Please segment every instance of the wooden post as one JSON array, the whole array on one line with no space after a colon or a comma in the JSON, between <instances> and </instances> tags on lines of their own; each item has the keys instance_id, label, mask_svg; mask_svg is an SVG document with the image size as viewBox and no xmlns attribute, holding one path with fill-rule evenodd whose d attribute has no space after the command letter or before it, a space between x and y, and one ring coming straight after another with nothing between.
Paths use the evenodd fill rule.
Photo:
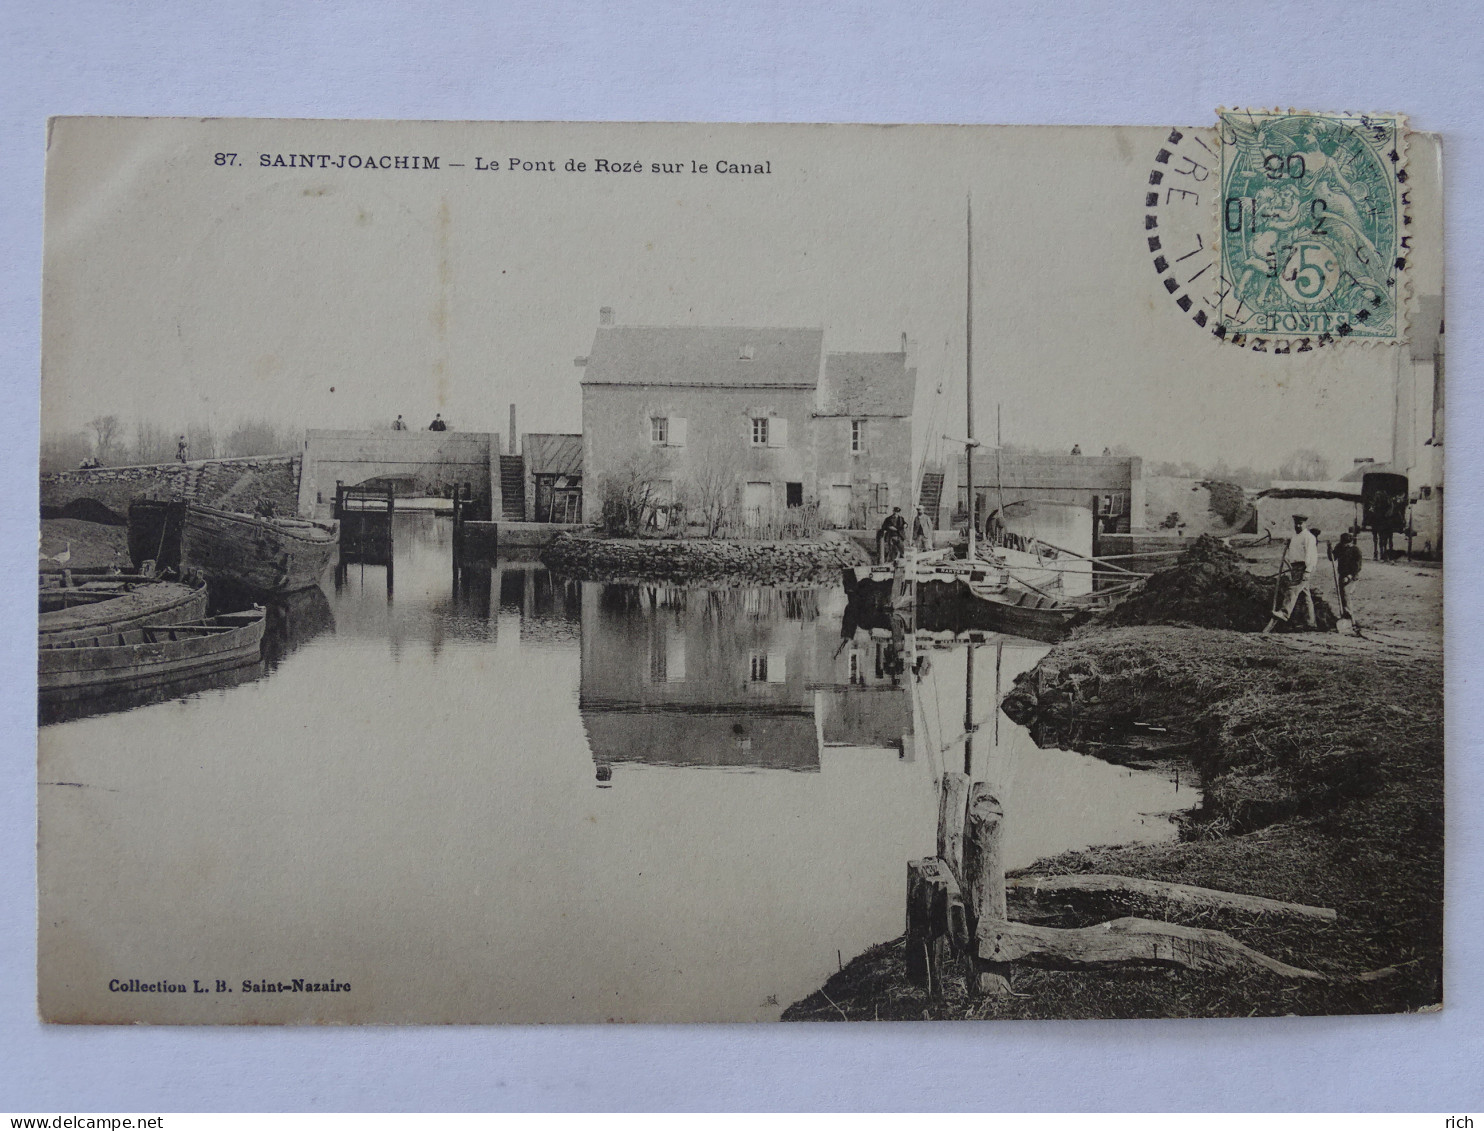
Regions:
<instances>
[{"instance_id":1,"label":"wooden post","mask_svg":"<svg viewBox=\"0 0 1484 1131\"><path fill-rule=\"evenodd\" d=\"M966 885L963 865L964 857L964 827L970 782L965 774L945 771L941 784L937 840L937 853L963 889Z\"/></svg>"},{"instance_id":2,"label":"wooden post","mask_svg":"<svg viewBox=\"0 0 1484 1131\"><path fill-rule=\"evenodd\" d=\"M909 981L926 988L932 997L941 997L943 974L950 961L952 945L967 950L972 949L969 931L958 884L941 860L930 858L908 862L906 951L905 960Z\"/></svg>"},{"instance_id":3,"label":"wooden post","mask_svg":"<svg viewBox=\"0 0 1484 1131\"><path fill-rule=\"evenodd\" d=\"M1003 921L1008 917L1002 848L1003 809L986 782L973 784L970 791L965 824L964 861L965 897L977 931L977 923L987 920ZM970 990L984 996L1005 994L1010 991L1003 965L976 959Z\"/></svg>"}]
</instances>

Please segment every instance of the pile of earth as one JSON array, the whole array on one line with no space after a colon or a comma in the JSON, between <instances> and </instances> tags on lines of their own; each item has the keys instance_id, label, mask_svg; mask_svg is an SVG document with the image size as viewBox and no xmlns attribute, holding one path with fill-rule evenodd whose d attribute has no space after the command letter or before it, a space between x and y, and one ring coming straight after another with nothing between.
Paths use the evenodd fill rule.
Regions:
<instances>
[{"instance_id":1,"label":"pile of earth","mask_svg":"<svg viewBox=\"0 0 1484 1131\"><path fill-rule=\"evenodd\" d=\"M1247 569L1245 560L1225 543L1204 533L1177 559L1176 565L1151 575L1139 593L1118 605L1106 616L1104 623L1116 625L1180 625L1254 632L1262 631L1270 618L1274 592L1274 578L1256 576ZM1337 616L1319 593L1312 593L1318 630L1331 632L1337 625Z\"/></svg>"}]
</instances>

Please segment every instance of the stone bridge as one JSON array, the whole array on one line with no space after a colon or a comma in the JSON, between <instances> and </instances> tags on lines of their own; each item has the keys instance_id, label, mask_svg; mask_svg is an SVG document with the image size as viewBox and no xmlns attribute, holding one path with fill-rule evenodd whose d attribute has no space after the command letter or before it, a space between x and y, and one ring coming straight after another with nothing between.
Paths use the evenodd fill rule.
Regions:
<instances>
[{"instance_id":1,"label":"stone bridge","mask_svg":"<svg viewBox=\"0 0 1484 1131\"><path fill-rule=\"evenodd\" d=\"M215 459L74 470L40 476L40 503L44 514L60 512L70 504L96 503L107 509L118 522L126 518L130 502L142 498L188 499L227 509L252 510L259 501L271 502L279 514L295 514L299 495L299 458L291 455Z\"/></svg>"},{"instance_id":2,"label":"stone bridge","mask_svg":"<svg viewBox=\"0 0 1484 1131\"><path fill-rule=\"evenodd\" d=\"M328 515L338 482L353 487L374 480L394 481L400 494L442 493L446 487L467 485L476 501L491 503L498 514L499 501L501 439L498 433L448 431L383 431L313 430L306 432L298 490L298 512L304 516Z\"/></svg>"}]
</instances>

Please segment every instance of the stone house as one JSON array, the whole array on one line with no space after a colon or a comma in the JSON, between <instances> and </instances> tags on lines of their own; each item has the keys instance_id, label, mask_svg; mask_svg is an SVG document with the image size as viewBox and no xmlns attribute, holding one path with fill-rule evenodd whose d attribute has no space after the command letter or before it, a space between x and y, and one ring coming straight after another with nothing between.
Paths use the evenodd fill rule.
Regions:
<instances>
[{"instance_id":1,"label":"stone house","mask_svg":"<svg viewBox=\"0 0 1484 1131\"><path fill-rule=\"evenodd\" d=\"M603 477L643 466L663 503L684 499L693 522L705 498L724 493L730 510L748 526L765 527L797 508L817 507L822 521L838 526L912 503L911 406L916 372L906 366L905 354L824 354L821 328L617 326L605 307L589 356L582 359L582 457L589 481L583 504L585 522L601 517Z\"/></svg>"},{"instance_id":2,"label":"stone house","mask_svg":"<svg viewBox=\"0 0 1484 1131\"><path fill-rule=\"evenodd\" d=\"M911 347L903 334L902 351L894 353L831 353L827 356L814 423L814 442L821 505L828 523L837 527L874 528L895 505L909 512L915 500L913 477L915 469L912 421L917 371L912 364Z\"/></svg>"}]
</instances>

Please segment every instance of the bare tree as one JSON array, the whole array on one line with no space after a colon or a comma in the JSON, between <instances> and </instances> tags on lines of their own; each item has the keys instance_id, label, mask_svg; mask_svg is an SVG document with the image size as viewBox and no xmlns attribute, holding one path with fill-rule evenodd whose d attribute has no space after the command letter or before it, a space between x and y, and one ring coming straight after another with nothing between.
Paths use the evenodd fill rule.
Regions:
<instances>
[{"instance_id":1,"label":"bare tree","mask_svg":"<svg viewBox=\"0 0 1484 1131\"><path fill-rule=\"evenodd\" d=\"M219 455L216 436L214 430L209 422L198 422L188 426L186 433L190 457L197 460L215 458Z\"/></svg>"},{"instance_id":2,"label":"bare tree","mask_svg":"<svg viewBox=\"0 0 1484 1131\"><path fill-rule=\"evenodd\" d=\"M662 499L659 484L668 476L668 462L659 451L631 455L615 471L601 477L598 484L601 502L601 519L604 530L611 536L630 537L644 527L657 506L669 500Z\"/></svg>"},{"instance_id":3,"label":"bare tree","mask_svg":"<svg viewBox=\"0 0 1484 1131\"><path fill-rule=\"evenodd\" d=\"M135 463L146 464L167 462L175 456L175 437L159 424L148 421L140 421L135 424L135 443L132 457Z\"/></svg>"},{"instance_id":4,"label":"bare tree","mask_svg":"<svg viewBox=\"0 0 1484 1131\"><path fill-rule=\"evenodd\" d=\"M107 464L110 460L112 449L121 427L119 419L115 414L96 417L88 422L87 426L94 433L94 454L100 463Z\"/></svg>"},{"instance_id":5,"label":"bare tree","mask_svg":"<svg viewBox=\"0 0 1484 1131\"><path fill-rule=\"evenodd\" d=\"M44 473L61 472L77 468L83 460L91 454L92 444L87 434L80 432L46 434L42 438L40 448L40 470Z\"/></svg>"},{"instance_id":6,"label":"bare tree","mask_svg":"<svg viewBox=\"0 0 1484 1131\"><path fill-rule=\"evenodd\" d=\"M1299 449L1290 454L1279 467L1277 478L1282 480L1311 481L1327 480L1329 472L1328 461L1318 452L1312 449Z\"/></svg>"},{"instance_id":7,"label":"bare tree","mask_svg":"<svg viewBox=\"0 0 1484 1131\"><path fill-rule=\"evenodd\" d=\"M276 426L266 420L243 420L236 423L226 437L223 455L241 457L274 455L290 453L297 446L287 435L281 436Z\"/></svg>"},{"instance_id":8,"label":"bare tree","mask_svg":"<svg viewBox=\"0 0 1484 1131\"><path fill-rule=\"evenodd\" d=\"M740 482L740 470L735 452L712 447L700 462L699 469L689 482L686 497L700 517L709 537L716 537L736 509Z\"/></svg>"}]
</instances>

